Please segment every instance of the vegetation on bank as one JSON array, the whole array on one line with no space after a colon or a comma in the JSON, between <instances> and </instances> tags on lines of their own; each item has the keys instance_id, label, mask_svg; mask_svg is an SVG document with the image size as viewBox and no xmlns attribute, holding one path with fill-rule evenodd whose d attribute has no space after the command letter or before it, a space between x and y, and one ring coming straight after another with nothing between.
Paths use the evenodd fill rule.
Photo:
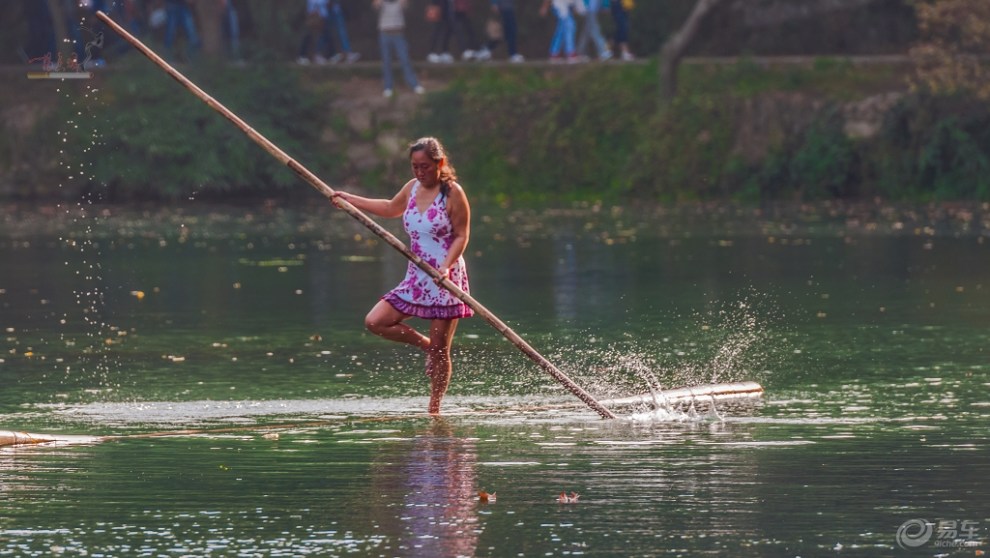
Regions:
<instances>
[{"instance_id":1,"label":"vegetation on bank","mask_svg":"<svg viewBox=\"0 0 990 558\"><path fill-rule=\"evenodd\" d=\"M151 64L141 61L111 74L100 84L98 93L75 98L73 103L62 102L54 122L78 121L81 131L73 143L84 146L88 130L97 137L91 149L75 149L69 152L70 168L84 167L91 178L88 189L103 187L100 196L111 200L200 198L219 198L244 195L277 195L297 186L299 179L258 147L246 135ZM318 140L324 115L316 96L299 84L296 74L276 64L258 63L246 68L201 65L183 69L192 81L203 85L211 95L242 117L248 115L250 125L288 152L312 155L314 165L332 167L337 163L331 154L311 148Z\"/></svg>"},{"instance_id":2,"label":"vegetation on bank","mask_svg":"<svg viewBox=\"0 0 990 558\"><path fill-rule=\"evenodd\" d=\"M476 68L459 74L447 87L428 94L402 129L372 125L364 131L348 130L347 115L328 109L337 93L326 81L352 78L341 75L303 82L296 68L262 62L245 68L191 67L190 77L331 184L358 184L371 192L394 180L396 154L379 151L380 161L356 174L343 149L326 146L328 135L342 147L359 140L375 146L377 133L411 139L427 133L443 138L474 196L505 202L592 200L664 202L717 199L747 201L883 198L903 201L990 200L990 107L963 93L944 96L908 92L901 67L856 65L824 58L810 66L765 67L746 61L727 66L687 66L682 69L682 93L669 106L658 102L655 65L591 65L559 71L536 67ZM312 199L302 183L230 124L152 66L143 62L100 78L95 94L73 93L40 125L20 151L59 161L61 166L21 165L22 170L47 168L47 174L20 174L13 197L60 197L75 199L85 192L110 201L200 199L229 200L246 196ZM871 111L877 127L866 138L849 133L850 115L872 98L890 94L892 101ZM59 156L52 147L53 130L63 130L72 149Z\"/></svg>"},{"instance_id":3,"label":"vegetation on bank","mask_svg":"<svg viewBox=\"0 0 990 558\"><path fill-rule=\"evenodd\" d=\"M430 109L420 116L420 127L434 130L457 146L462 171L487 193L505 199L628 199L658 201L725 199L753 201L883 197L894 200L990 199L990 107L962 96L943 97L906 93L898 67L862 67L821 59L811 67L764 68L745 61L729 67L685 67L682 93L670 106L656 102L654 66L593 68L576 75L521 73L506 78L493 73L459 81L447 91L429 98ZM852 137L847 129L850 107L857 107L864 97L894 90L897 102L877 110L878 128L870 137Z\"/></svg>"},{"instance_id":4,"label":"vegetation on bank","mask_svg":"<svg viewBox=\"0 0 990 558\"><path fill-rule=\"evenodd\" d=\"M364 89L356 98L343 96L343 80L376 82L366 68L303 73L283 62L296 36L298 10L252 1L242 4L247 39L255 35L282 47L257 48L245 68L225 66L208 56L185 69L189 76L329 182L373 191L401 177L402 140L430 133L449 143L460 171L476 195L503 201L614 200L670 201L723 199L751 201L883 198L908 201L990 198L990 106L990 73L983 55L990 40L990 10L985 0L945 0L908 4L901 0L852 1L830 4L771 2L715 10L699 31L698 52L726 52L710 43L717 30L749 30L729 43L754 53L753 30L772 28L794 38L794 45L815 44L806 29L848 28L852 20L887 37L877 52L911 42L911 65L857 65L823 57L810 66L763 67L749 59L733 65L693 65L659 79L672 85L679 76L679 93L668 102L661 101L656 65L589 64L580 66L424 68L434 82L452 80L419 102L409 99L386 101ZM245 138L240 132L143 60L122 61L89 84L62 84L57 100L18 98L0 116L0 196L136 200L298 195L298 179ZM640 29L665 30L651 35L653 52L696 1L680 0L673 3L642 4L636 11ZM770 52L793 50L779 34L755 33L774 44ZM523 17L520 25L536 38L542 21ZM371 12L350 13L355 25Z\"/></svg>"}]
</instances>

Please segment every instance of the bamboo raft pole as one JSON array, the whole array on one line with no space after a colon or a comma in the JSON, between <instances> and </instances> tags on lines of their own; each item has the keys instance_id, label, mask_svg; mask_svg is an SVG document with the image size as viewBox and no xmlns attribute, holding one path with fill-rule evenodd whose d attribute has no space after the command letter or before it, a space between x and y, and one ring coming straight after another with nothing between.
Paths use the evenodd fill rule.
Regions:
<instances>
[{"instance_id":1,"label":"bamboo raft pole","mask_svg":"<svg viewBox=\"0 0 990 558\"><path fill-rule=\"evenodd\" d=\"M169 430L131 434L98 436L43 434L0 430L0 449L21 446L91 444L133 439L143 439L264 432L263 437L285 430L325 427L343 423L355 424L374 423L422 418L435 420L436 416L425 414L328 419L280 423ZM602 401L611 407L642 405L673 408L688 405L707 406L754 403L762 398L764 388L756 382L737 382L676 388L656 394L644 394ZM505 408L494 408L474 410L447 416L490 416L504 413L539 412L578 408L581 404L568 402Z\"/></svg>"},{"instance_id":2,"label":"bamboo raft pole","mask_svg":"<svg viewBox=\"0 0 990 558\"><path fill-rule=\"evenodd\" d=\"M471 308L545 371L603 418L614 419L615 415L539 353L506 324L486 308L410 250L397 238L344 199L333 200L335 192L332 188L235 114L206 93L139 40L129 33L103 12L96 11L97 17L202 101L230 121L255 142L348 214L369 229Z\"/></svg>"},{"instance_id":3,"label":"bamboo raft pole","mask_svg":"<svg viewBox=\"0 0 990 558\"><path fill-rule=\"evenodd\" d=\"M740 403L761 399L764 391L762 386L758 383L750 381L705 385L667 389L658 392L605 400L600 401L610 407L641 405L656 406L679 406L693 404L703 406L721 403Z\"/></svg>"}]
</instances>

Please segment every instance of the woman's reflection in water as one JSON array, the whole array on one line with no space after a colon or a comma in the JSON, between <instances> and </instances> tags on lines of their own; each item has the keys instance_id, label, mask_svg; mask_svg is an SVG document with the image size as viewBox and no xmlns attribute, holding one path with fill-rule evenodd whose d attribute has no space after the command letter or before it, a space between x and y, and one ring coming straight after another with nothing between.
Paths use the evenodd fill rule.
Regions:
<instances>
[{"instance_id":1,"label":"woman's reflection in water","mask_svg":"<svg viewBox=\"0 0 990 558\"><path fill-rule=\"evenodd\" d=\"M388 498L385 509L379 508L380 527L398 547L388 544L397 555L421 557L474 556L481 530L478 520L478 490L476 478L477 455L474 442L464 436L455 436L449 423L443 417L433 417L429 429L415 435L409 447L404 444L383 447L376 460L373 483L375 494Z\"/></svg>"}]
</instances>

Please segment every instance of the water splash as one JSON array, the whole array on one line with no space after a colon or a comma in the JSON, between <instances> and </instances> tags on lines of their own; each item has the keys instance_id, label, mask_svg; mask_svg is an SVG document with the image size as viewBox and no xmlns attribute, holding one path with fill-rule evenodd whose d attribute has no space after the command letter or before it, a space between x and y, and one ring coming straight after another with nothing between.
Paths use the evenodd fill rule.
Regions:
<instances>
[{"instance_id":1,"label":"water splash","mask_svg":"<svg viewBox=\"0 0 990 558\"><path fill-rule=\"evenodd\" d=\"M675 421L697 421L722 420L722 415L714 401L697 401L687 405L672 405L665 396L665 390L709 384L764 380L787 352L783 346L787 342L772 329L778 313L769 297L751 292L686 319L671 319L669 327L659 331L652 337L623 334L624 339L599 347L592 335L584 346L557 349L552 358L569 375L598 399L617 399L633 395L647 394L648 401L623 410L636 420Z\"/></svg>"},{"instance_id":2,"label":"water splash","mask_svg":"<svg viewBox=\"0 0 990 558\"><path fill-rule=\"evenodd\" d=\"M101 102L98 88L88 82L82 85L71 86L64 83L58 86L59 100L66 109L66 116L57 132L58 148L58 164L64 178L57 184L64 200L75 198L74 202L56 204L56 211L63 214L72 225L66 230L60 231L58 240L66 255L64 262L67 275L71 278L72 295L78 312L59 315L59 341L73 352L76 358L57 362L65 382L72 378L88 384L94 380L101 390L114 390L119 363L111 348L120 340L120 329L110 323L106 310L107 284L101 248L94 232L104 217L94 206L102 200L106 185L94 174L93 150L103 142L103 135L94 119L93 106Z\"/></svg>"}]
</instances>

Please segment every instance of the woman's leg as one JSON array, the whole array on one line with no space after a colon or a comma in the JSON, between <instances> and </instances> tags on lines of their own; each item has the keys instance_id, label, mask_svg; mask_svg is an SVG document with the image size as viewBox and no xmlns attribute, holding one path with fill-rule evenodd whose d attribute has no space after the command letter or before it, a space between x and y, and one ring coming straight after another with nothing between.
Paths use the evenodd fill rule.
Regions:
<instances>
[{"instance_id":1,"label":"woman's leg","mask_svg":"<svg viewBox=\"0 0 990 558\"><path fill-rule=\"evenodd\" d=\"M396 55L399 60L403 72L404 78L409 87L414 90L419 87L419 83L414 73L408 52L408 45L404 36L400 34L396 34L391 40L396 51Z\"/></svg>"},{"instance_id":2,"label":"woman's leg","mask_svg":"<svg viewBox=\"0 0 990 558\"><path fill-rule=\"evenodd\" d=\"M564 52L567 57L570 58L575 56L575 20L573 14L568 12L562 21L564 37Z\"/></svg>"},{"instance_id":3,"label":"woman's leg","mask_svg":"<svg viewBox=\"0 0 990 558\"><path fill-rule=\"evenodd\" d=\"M558 56L563 48L564 44L564 19L557 9L553 8L556 20L556 25L554 33L551 39L550 50L549 55L553 58Z\"/></svg>"},{"instance_id":4,"label":"woman's leg","mask_svg":"<svg viewBox=\"0 0 990 558\"><path fill-rule=\"evenodd\" d=\"M189 46L189 50L193 53L199 52L200 42L196 29L195 20L191 8L187 6L183 8L182 15L182 22Z\"/></svg>"},{"instance_id":5,"label":"woman's leg","mask_svg":"<svg viewBox=\"0 0 990 558\"><path fill-rule=\"evenodd\" d=\"M391 60L391 52L394 41L393 37L384 32L379 32L379 42L381 54L384 91L388 92L393 89L393 78ZM380 301L379 304L385 303L391 308L389 304L384 301ZM365 323L368 324L367 318Z\"/></svg>"},{"instance_id":6,"label":"woman's leg","mask_svg":"<svg viewBox=\"0 0 990 558\"><path fill-rule=\"evenodd\" d=\"M341 44L341 49L345 54L351 52L351 47L348 34L346 28L345 20L342 8L339 3L333 3L330 9L330 17L336 28L337 34Z\"/></svg>"},{"instance_id":7,"label":"woman's leg","mask_svg":"<svg viewBox=\"0 0 990 558\"><path fill-rule=\"evenodd\" d=\"M577 53L582 55L586 54L587 44L590 38L590 27L593 14L588 12L583 16L584 22L579 32L575 47Z\"/></svg>"},{"instance_id":8,"label":"woman's leg","mask_svg":"<svg viewBox=\"0 0 990 558\"><path fill-rule=\"evenodd\" d=\"M365 317L365 325L368 330L377 335L389 340L413 345L425 351L430 345L431 340L403 322L409 317L395 309L391 304L384 300L380 300Z\"/></svg>"},{"instance_id":9,"label":"woman's leg","mask_svg":"<svg viewBox=\"0 0 990 558\"><path fill-rule=\"evenodd\" d=\"M442 400L448 388L452 372L451 356L450 351L453 337L458 323L457 319L447 320L435 319L431 321L428 354L428 367L427 372L431 381L431 394L428 412L432 414L439 414Z\"/></svg>"},{"instance_id":10,"label":"woman's leg","mask_svg":"<svg viewBox=\"0 0 990 558\"><path fill-rule=\"evenodd\" d=\"M598 57L602 59L609 58L606 54L610 55L611 54L607 45L607 42L603 36L598 18L597 13L589 13L587 21L587 25L590 37L596 47Z\"/></svg>"}]
</instances>

